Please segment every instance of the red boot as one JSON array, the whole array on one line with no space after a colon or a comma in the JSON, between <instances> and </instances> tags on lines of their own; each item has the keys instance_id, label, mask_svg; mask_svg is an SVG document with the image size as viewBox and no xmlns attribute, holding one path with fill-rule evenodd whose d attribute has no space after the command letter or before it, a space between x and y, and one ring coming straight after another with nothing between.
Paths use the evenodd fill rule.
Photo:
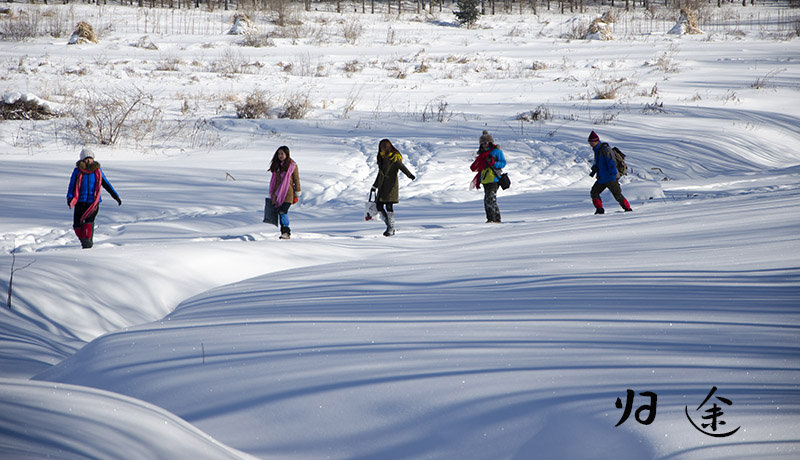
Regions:
<instances>
[{"instance_id":1,"label":"red boot","mask_svg":"<svg viewBox=\"0 0 800 460\"><path fill-rule=\"evenodd\" d=\"M91 248L93 245L93 229L94 223L84 223L81 228L82 235L79 235L80 240L83 248Z\"/></svg>"},{"instance_id":2,"label":"red boot","mask_svg":"<svg viewBox=\"0 0 800 460\"><path fill-rule=\"evenodd\" d=\"M628 199L624 199L622 203L620 203L623 208L625 212L629 212L632 211L632 210L627 200Z\"/></svg>"},{"instance_id":3,"label":"red boot","mask_svg":"<svg viewBox=\"0 0 800 460\"><path fill-rule=\"evenodd\" d=\"M603 206L602 201L599 197L595 199L591 199L593 204L596 209L595 214L604 214L604 210Z\"/></svg>"}]
</instances>

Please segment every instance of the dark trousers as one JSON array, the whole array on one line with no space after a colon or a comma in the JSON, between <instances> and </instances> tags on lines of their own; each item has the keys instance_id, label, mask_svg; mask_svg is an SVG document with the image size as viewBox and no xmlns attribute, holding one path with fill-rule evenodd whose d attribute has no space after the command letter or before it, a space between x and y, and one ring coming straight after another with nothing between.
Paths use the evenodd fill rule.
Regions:
<instances>
[{"instance_id":1,"label":"dark trousers","mask_svg":"<svg viewBox=\"0 0 800 460\"><path fill-rule=\"evenodd\" d=\"M499 183L489 183L487 184L482 184L484 191L484 205L487 221L492 222L501 222L500 212L496 197L499 186Z\"/></svg>"},{"instance_id":2,"label":"dark trousers","mask_svg":"<svg viewBox=\"0 0 800 460\"><path fill-rule=\"evenodd\" d=\"M612 194L615 200L625 209L629 209L630 207L625 197L623 196L619 182L615 180L610 182L604 183L595 182L590 191L590 195L596 207L601 208L602 206L602 201L600 197L601 193L607 188Z\"/></svg>"},{"instance_id":3,"label":"dark trousers","mask_svg":"<svg viewBox=\"0 0 800 460\"><path fill-rule=\"evenodd\" d=\"M92 203L86 202L77 202L74 208L73 228L81 243L83 248L90 248L93 244L93 231L95 220L99 210L99 206L83 220L82 217Z\"/></svg>"},{"instance_id":4,"label":"dark trousers","mask_svg":"<svg viewBox=\"0 0 800 460\"><path fill-rule=\"evenodd\" d=\"M388 202L376 201L377 210L383 214L387 212L393 212L393 203Z\"/></svg>"}]
</instances>

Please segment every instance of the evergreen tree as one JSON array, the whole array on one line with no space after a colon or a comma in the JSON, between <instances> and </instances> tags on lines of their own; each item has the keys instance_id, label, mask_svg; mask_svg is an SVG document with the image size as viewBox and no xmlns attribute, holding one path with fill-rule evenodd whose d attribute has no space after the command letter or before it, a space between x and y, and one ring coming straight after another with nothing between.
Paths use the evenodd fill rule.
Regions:
<instances>
[{"instance_id":1,"label":"evergreen tree","mask_svg":"<svg viewBox=\"0 0 800 460\"><path fill-rule=\"evenodd\" d=\"M459 23L463 25L472 26L478 19L480 15L480 0L457 0L457 9L454 13L457 18Z\"/></svg>"}]
</instances>

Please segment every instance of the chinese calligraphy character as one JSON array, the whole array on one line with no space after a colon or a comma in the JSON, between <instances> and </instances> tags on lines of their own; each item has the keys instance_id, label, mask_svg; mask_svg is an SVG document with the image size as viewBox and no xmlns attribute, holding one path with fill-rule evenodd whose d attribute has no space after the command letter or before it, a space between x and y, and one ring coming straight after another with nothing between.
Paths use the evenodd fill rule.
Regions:
<instances>
[{"instance_id":1,"label":"chinese calligraphy character","mask_svg":"<svg viewBox=\"0 0 800 460\"><path fill-rule=\"evenodd\" d=\"M717 429L721 426L727 423L720 419L724 413L722 409L716 402L712 402L712 406L703 412L709 415L700 416L702 420L710 421L707 423L701 423L699 427L692 419L688 411L688 406L685 406L685 412L691 424L699 431L707 435L715 437L727 437L737 432L742 427L738 427L734 430L722 433L717 433ZM700 411L717 391L717 387L714 386L703 401L694 412ZM728 406L734 405L731 400L717 395L716 399ZM706 430L710 428L711 432Z\"/></svg>"},{"instance_id":2,"label":"chinese calligraphy character","mask_svg":"<svg viewBox=\"0 0 800 460\"><path fill-rule=\"evenodd\" d=\"M655 393L647 391L649 392L638 393L642 396L650 397L650 404L640 406L635 413L635 418L640 424L649 425L654 421L656 414L657 395ZM624 411L622 416L618 423L614 426L618 426L625 422L630 415L632 409L634 396L634 391L628 388L627 393L627 398ZM622 409L622 401L618 396L615 405L618 409ZM647 410L648 414L647 419L642 419L642 412Z\"/></svg>"}]
</instances>

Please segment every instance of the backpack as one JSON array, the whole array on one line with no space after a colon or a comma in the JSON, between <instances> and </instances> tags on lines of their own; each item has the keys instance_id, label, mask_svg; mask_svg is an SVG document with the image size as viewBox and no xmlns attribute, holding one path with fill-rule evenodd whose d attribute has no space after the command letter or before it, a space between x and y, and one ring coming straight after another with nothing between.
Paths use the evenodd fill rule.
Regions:
<instances>
[{"instance_id":1,"label":"backpack","mask_svg":"<svg viewBox=\"0 0 800 460\"><path fill-rule=\"evenodd\" d=\"M622 176L627 175L627 166L625 161L626 155L622 152L617 147L613 147L612 150L614 154L614 158L616 163L618 174L617 173L618 178Z\"/></svg>"}]
</instances>

